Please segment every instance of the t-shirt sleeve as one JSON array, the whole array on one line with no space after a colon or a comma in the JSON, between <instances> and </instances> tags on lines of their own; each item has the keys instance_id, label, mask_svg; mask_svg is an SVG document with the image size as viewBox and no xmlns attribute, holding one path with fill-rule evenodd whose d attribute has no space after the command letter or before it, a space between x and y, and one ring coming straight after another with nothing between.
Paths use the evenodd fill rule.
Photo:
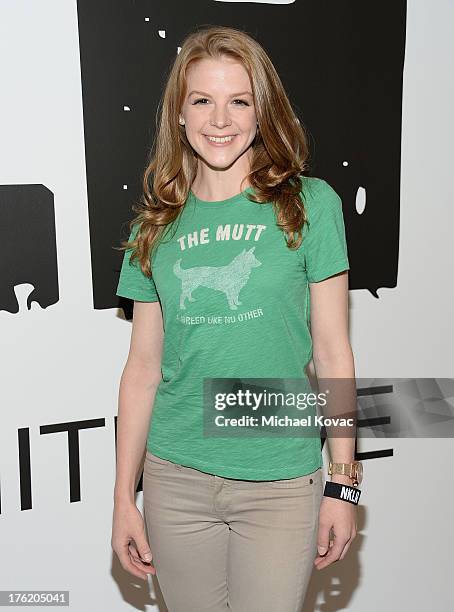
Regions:
<instances>
[{"instance_id":1,"label":"t-shirt sleeve","mask_svg":"<svg viewBox=\"0 0 454 612\"><path fill-rule=\"evenodd\" d=\"M116 294L117 296L124 297L139 301L150 302L158 301L159 299L153 279L143 274L137 258L130 262L130 257L133 249L127 249L124 253ZM139 225L137 223L133 228L129 237L129 241L133 240L137 233Z\"/></svg>"},{"instance_id":2,"label":"t-shirt sleeve","mask_svg":"<svg viewBox=\"0 0 454 612\"><path fill-rule=\"evenodd\" d=\"M316 185L308 191L303 190L303 199L307 217L311 225L305 224L303 231L303 241L298 250L302 258L302 262L306 272L308 282L318 282L342 271L350 269L348 255L341 199L334 189L325 181L321 179L316 179Z\"/></svg>"}]
</instances>

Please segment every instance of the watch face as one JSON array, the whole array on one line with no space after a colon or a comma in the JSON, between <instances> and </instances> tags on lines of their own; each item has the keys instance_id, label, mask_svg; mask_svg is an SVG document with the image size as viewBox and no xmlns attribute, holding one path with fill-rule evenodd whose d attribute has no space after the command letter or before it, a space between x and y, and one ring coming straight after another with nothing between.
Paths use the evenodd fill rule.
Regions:
<instances>
[{"instance_id":1,"label":"watch face","mask_svg":"<svg viewBox=\"0 0 454 612\"><path fill-rule=\"evenodd\" d=\"M363 475L363 470L362 465L359 461L355 466L356 468L356 477L359 485L362 481Z\"/></svg>"}]
</instances>

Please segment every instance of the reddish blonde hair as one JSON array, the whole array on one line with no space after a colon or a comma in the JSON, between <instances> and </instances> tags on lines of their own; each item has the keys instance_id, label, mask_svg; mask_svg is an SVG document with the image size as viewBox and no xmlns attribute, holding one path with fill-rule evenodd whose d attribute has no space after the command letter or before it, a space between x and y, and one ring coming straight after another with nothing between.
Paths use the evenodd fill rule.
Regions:
<instances>
[{"instance_id":1,"label":"reddish blonde hair","mask_svg":"<svg viewBox=\"0 0 454 612\"><path fill-rule=\"evenodd\" d=\"M130 232L138 224L137 234L131 242L123 241L119 250L132 249L131 260L137 257L144 274L151 276L151 255L166 227L177 218L185 204L197 170L197 159L186 137L185 128L179 124L179 116L187 91L186 73L189 65L202 59L228 57L243 64L250 78L259 130L252 145L251 168L247 178L256 193L247 197L256 202L273 202L277 224L285 233L288 248L298 248L302 240L302 229L306 219L303 200L300 195L303 187L300 174L305 171L309 154L306 134L292 107L274 66L262 46L253 38L243 31L223 26L205 26L186 36L170 71L157 113L156 124L157 129L143 178L143 193L139 202L131 206L136 215L129 225Z\"/></svg>"}]
</instances>

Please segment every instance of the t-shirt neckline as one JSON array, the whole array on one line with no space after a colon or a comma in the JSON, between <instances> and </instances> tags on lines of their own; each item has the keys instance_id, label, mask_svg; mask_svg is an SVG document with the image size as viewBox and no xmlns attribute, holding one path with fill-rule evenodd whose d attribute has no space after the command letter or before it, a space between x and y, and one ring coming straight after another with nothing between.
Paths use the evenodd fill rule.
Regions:
<instances>
[{"instance_id":1,"label":"t-shirt neckline","mask_svg":"<svg viewBox=\"0 0 454 612\"><path fill-rule=\"evenodd\" d=\"M217 201L208 201L198 198L190 188L189 194L194 203L202 208L217 208L234 205L243 200L245 200L250 203L250 202L247 198L247 193L253 193L253 187L249 185L245 190L226 199Z\"/></svg>"}]
</instances>

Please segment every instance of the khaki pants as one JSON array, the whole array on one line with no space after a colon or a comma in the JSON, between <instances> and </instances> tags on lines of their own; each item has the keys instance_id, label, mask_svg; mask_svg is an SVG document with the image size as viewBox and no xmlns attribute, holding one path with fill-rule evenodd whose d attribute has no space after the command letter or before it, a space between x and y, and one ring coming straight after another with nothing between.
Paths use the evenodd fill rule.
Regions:
<instances>
[{"instance_id":1,"label":"khaki pants","mask_svg":"<svg viewBox=\"0 0 454 612\"><path fill-rule=\"evenodd\" d=\"M318 514L323 492L322 470L293 479L272 481L254 481L230 479L210 474L160 458L146 451L143 481L144 511L147 531L157 578L169 612L300 612L317 552Z\"/></svg>"}]
</instances>

